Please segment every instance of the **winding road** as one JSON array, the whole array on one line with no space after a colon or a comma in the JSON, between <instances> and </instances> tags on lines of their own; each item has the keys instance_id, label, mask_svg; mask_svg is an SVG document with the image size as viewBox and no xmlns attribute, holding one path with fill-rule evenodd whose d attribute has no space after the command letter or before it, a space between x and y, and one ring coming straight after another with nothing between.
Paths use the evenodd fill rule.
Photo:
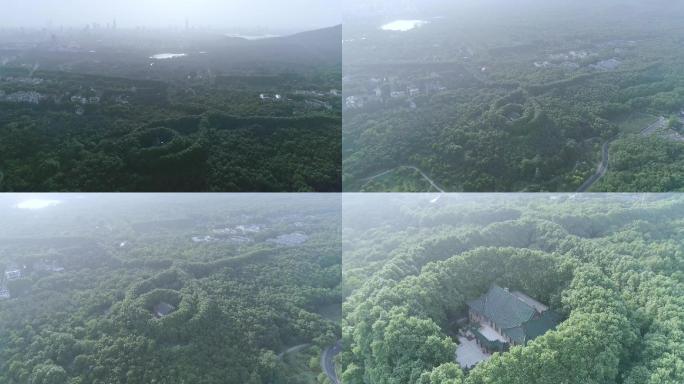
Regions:
<instances>
[{"instance_id":1,"label":"winding road","mask_svg":"<svg viewBox=\"0 0 684 384\"><path fill-rule=\"evenodd\" d=\"M597 168L596 173L587 179L580 187L580 188L576 191L580 193L588 191L593 185L605 175L608 169L609 159L609 150L610 144L615 140L611 140L604 143L602 147L602 159Z\"/></svg>"},{"instance_id":2,"label":"winding road","mask_svg":"<svg viewBox=\"0 0 684 384\"><path fill-rule=\"evenodd\" d=\"M323 353L321 357L321 368L322 370L330 380L334 384L340 384L335 368L334 358L342 351L342 343L340 339L336 344L326 349Z\"/></svg>"},{"instance_id":3,"label":"winding road","mask_svg":"<svg viewBox=\"0 0 684 384\"><path fill-rule=\"evenodd\" d=\"M642 130L640 133L643 136L649 136L655 134L659 129L663 129L666 126L667 122L666 118L661 116L657 121Z\"/></svg>"},{"instance_id":4,"label":"winding road","mask_svg":"<svg viewBox=\"0 0 684 384\"><path fill-rule=\"evenodd\" d=\"M617 139L617 137L604 143L602 149L602 159L597 169L596 173L584 182L576 192L586 192L599 180L605 175L608 169L609 161L609 150L610 144ZM661 115L658 120L641 130L640 135L645 137L653 135L667 126L667 119ZM668 137L668 138L675 141L684 141L684 137L680 140L680 137L676 132Z\"/></svg>"},{"instance_id":5,"label":"winding road","mask_svg":"<svg viewBox=\"0 0 684 384\"><path fill-rule=\"evenodd\" d=\"M333 384L340 384L335 368L334 358L342 351L342 343L340 339L335 345L331 346L324 350L321 356L320 364L323 371ZM286 354L298 352L311 346L310 342L291 347L277 355L278 358L282 360Z\"/></svg>"},{"instance_id":6,"label":"winding road","mask_svg":"<svg viewBox=\"0 0 684 384\"><path fill-rule=\"evenodd\" d=\"M609 149L611 144L619 137L616 137L602 144L602 157L595 173L591 176L578 188L577 192L581 193L586 192L607 173L610 159ZM446 193L443 189L438 186L427 174L420 169L414 166L402 165L382 172L378 174L361 180L366 183L362 185L361 190L369 183L375 179L383 176L399 168L408 168L416 171L436 190L441 193ZM666 117L661 117L656 121L641 131L641 136L649 136L654 134L665 126L667 122ZM672 140L677 141L684 141L684 136L679 136L677 133L668 137Z\"/></svg>"}]
</instances>

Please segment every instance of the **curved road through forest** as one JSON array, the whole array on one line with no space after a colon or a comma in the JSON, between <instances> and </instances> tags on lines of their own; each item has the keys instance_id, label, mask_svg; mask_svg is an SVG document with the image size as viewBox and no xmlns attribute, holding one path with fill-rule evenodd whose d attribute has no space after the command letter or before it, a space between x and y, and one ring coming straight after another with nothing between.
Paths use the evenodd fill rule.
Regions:
<instances>
[{"instance_id":1,"label":"curved road through forest","mask_svg":"<svg viewBox=\"0 0 684 384\"><path fill-rule=\"evenodd\" d=\"M334 384L340 384L340 381L337 376L336 369L335 371L334 357L338 355L342 350L342 343L340 339L336 344L326 349L323 353L321 357L321 368L322 370L330 380Z\"/></svg>"},{"instance_id":2,"label":"curved road through forest","mask_svg":"<svg viewBox=\"0 0 684 384\"><path fill-rule=\"evenodd\" d=\"M576 192L585 192L589 190L593 185L605 175L608 169L609 159L609 150L610 144L615 140L604 142L602 149L602 159L597 169L596 173L584 182Z\"/></svg>"},{"instance_id":3,"label":"curved road through forest","mask_svg":"<svg viewBox=\"0 0 684 384\"><path fill-rule=\"evenodd\" d=\"M597 169L596 173L584 182L576 192L586 192L599 180L605 175L608 169L609 159L609 150L610 144L618 138L615 138L603 144L602 151L602 159ZM640 131L640 136L650 136L656 134L657 131L666 127L667 123L667 119L661 115L658 120ZM678 140L678 138L674 136L673 140Z\"/></svg>"}]
</instances>

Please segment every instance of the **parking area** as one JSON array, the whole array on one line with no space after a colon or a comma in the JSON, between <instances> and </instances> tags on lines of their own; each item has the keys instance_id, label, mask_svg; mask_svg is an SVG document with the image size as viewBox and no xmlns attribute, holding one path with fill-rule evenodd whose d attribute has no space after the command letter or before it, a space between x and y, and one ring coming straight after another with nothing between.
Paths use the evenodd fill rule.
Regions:
<instances>
[{"instance_id":1,"label":"parking area","mask_svg":"<svg viewBox=\"0 0 684 384\"><path fill-rule=\"evenodd\" d=\"M483 352L474 340L470 340L463 336L458 336L459 344L456 351L456 360L462 368L469 368L474 366L480 362L489 359L491 355Z\"/></svg>"}]
</instances>

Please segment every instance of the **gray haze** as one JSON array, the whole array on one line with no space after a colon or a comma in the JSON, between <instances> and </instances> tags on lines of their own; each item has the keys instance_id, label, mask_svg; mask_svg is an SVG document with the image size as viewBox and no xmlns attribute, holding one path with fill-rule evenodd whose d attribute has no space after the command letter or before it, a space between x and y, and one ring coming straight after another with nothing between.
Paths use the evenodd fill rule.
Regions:
<instances>
[{"instance_id":1,"label":"gray haze","mask_svg":"<svg viewBox=\"0 0 684 384\"><path fill-rule=\"evenodd\" d=\"M225 29L239 29L258 28L270 31L301 31L341 24L341 0L0 0L0 28L9 27L81 27L95 22L104 27L115 19L118 27L138 27L142 26L151 28L174 27L184 27L187 19L192 27L209 27Z\"/></svg>"},{"instance_id":2,"label":"gray haze","mask_svg":"<svg viewBox=\"0 0 684 384\"><path fill-rule=\"evenodd\" d=\"M598 12L610 14L617 12L641 15L645 12L650 13L667 13L675 10L684 11L684 2L673 0L594 0L590 1L580 0L344 0L343 10L347 18L355 19L372 16L397 17L414 17L418 15L433 15L441 10L448 9L456 11L463 17L472 21L486 23L491 13L510 15L523 14L528 17L532 14L548 18L555 14L561 16L568 12L592 14Z\"/></svg>"}]
</instances>

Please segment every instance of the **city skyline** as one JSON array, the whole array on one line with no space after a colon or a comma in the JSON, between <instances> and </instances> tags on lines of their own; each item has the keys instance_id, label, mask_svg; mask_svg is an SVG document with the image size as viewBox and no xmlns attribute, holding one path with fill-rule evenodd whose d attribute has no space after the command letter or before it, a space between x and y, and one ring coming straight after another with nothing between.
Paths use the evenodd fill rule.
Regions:
<instances>
[{"instance_id":1,"label":"city skyline","mask_svg":"<svg viewBox=\"0 0 684 384\"><path fill-rule=\"evenodd\" d=\"M93 7L92 3L84 0L71 0L60 2L53 0L28 0L18 3L3 4L3 19L0 23L0 28L56 28L60 27L75 28L98 25L103 28L112 28L115 21L117 28L199 28L236 29L293 32L327 27L341 23L341 6L339 1L331 0L292 0L285 2L270 0L233 0L229 1L211 0L188 1L184 0L147 0L143 1L123 0L116 3L100 2L97 7ZM1 4L9 0L1 0ZM298 12L291 12L294 8Z\"/></svg>"}]
</instances>

